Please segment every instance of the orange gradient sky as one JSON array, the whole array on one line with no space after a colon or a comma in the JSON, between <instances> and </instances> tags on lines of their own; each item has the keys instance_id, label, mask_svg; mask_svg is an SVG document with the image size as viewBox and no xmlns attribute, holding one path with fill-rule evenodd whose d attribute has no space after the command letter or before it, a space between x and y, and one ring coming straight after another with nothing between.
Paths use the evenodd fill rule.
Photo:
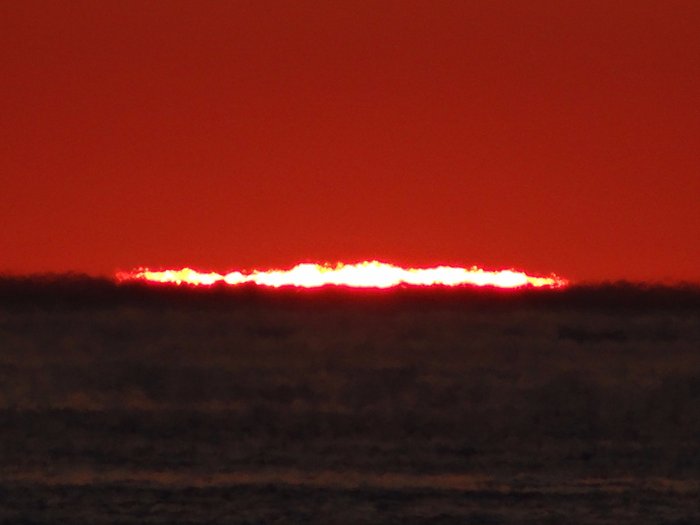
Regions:
<instances>
[{"instance_id":1,"label":"orange gradient sky","mask_svg":"<svg viewBox=\"0 0 700 525\"><path fill-rule=\"evenodd\" d=\"M73 270L109 275L117 268L186 266L219 271L241 268L290 267L299 262L382 260L417 268L440 264L524 269L535 274L555 273L573 280L700 280L700 1L303 1L5 2L0 5L0 271L18 273Z\"/></svg>"}]
</instances>

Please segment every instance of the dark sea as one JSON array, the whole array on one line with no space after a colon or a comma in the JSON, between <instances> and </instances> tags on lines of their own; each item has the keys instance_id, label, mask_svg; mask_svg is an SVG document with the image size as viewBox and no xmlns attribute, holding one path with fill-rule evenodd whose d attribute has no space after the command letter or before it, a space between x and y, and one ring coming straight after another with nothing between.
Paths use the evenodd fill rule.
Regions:
<instances>
[{"instance_id":1,"label":"dark sea","mask_svg":"<svg viewBox=\"0 0 700 525\"><path fill-rule=\"evenodd\" d=\"M75 276L0 280L0 524L416 524L700 524L700 291L692 287L647 287L620 283L562 290L513 292L482 290L351 292L347 290L296 291L196 290L123 285Z\"/></svg>"}]
</instances>

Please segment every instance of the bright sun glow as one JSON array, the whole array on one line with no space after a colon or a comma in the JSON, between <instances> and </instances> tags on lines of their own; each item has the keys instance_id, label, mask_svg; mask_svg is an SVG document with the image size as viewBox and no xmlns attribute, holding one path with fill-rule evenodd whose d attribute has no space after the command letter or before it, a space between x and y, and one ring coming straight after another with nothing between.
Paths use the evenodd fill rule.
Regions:
<instances>
[{"instance_id":1,"label":"bright sun glow","mask_svg":"<svg viewBox=\"0 0 700 525\"><path fill-rule=\"evenodd\" d=\"M201 272L188 268L173 270L152 271L144 268L126 272L118 272L116 276L118 281L142 281L154 283L164 283L209 286L220 283L233 286L251 283L263 286L276 288L286 286L313 288L329 285L359 288L388 288L401 285L416 286L489 286L501 288L543 287L552 288L568 286L568 281L555 275L545 276L533 276L514 270L486 271L475 266L470 268L443 266L428 268L404 268L377 261L366 261L354 264L339 263L334 266L309 263L299 264L288 270L275 270L243 272L235 271L225 274Z\"/></svg>"}]
</instances>

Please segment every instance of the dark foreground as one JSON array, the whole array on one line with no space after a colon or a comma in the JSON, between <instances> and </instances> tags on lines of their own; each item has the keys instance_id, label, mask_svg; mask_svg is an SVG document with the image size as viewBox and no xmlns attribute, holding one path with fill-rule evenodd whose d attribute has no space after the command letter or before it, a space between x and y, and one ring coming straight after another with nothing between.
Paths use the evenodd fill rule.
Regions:
<instances>
[{"instance_id":1,"label":"dark foreground","mask_svg":"<svg viewBox=\"0 0 700 525\"><path fill-rule=\"evenodd\" d=\"M517 296L494 293L412 294L289 294L172 292L81 281L68 285L0 281L0 523L47 524L341 523L606 524L700 524L700 294L695 290L641 290L630 286Z\"/></svg>"}]
</instances>

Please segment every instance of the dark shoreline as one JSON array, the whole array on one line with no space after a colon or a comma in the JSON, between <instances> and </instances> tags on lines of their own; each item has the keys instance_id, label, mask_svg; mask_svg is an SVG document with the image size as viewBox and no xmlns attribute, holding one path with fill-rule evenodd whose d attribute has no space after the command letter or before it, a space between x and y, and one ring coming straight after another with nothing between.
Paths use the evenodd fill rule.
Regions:
<instances>
[{"instance_id":1,"label":"dark shoreline","mask_svg":"<svg viewBox=\"0 0 700 525\"><path fill-rule=\"evenodd\" d=\"M540 307L580 310L599 309L620 309L636 311L675 310L700 310L700 284L683 284L672 285L620 282L575 285L559 289L543 289L527 288L512 290L487 287L482 288L467 286L454 288L442 287L424 288L407 286L388 289L356 289L330 286L314 289L301 289L290 287L274 289L251 285L232 288L225 285L205 287L150 284L137 282L125 283L79 274L51 274L23 276L0 276L0 307L24 308L103 308L120 305L227 308L256 305L288 308L365 307L374 308L487 308L500 309Z\"/></svg>"},{"instance_id":2,"label":"dark shoreline","mask_svg":"<svg viewBox=\"0 0 700 525\"><path fill-rule=\"evenodd\" d=\"M361 290L327 289L201 288L125 284L75 275L0 279L0 524L85 523L131 525L257 524L262 523L356 524L627 525L687 525L700 522L700 442L700 294L697 287L666 287L621 283L554 290L424 289Z\"/></svg>"}]
</instances>

